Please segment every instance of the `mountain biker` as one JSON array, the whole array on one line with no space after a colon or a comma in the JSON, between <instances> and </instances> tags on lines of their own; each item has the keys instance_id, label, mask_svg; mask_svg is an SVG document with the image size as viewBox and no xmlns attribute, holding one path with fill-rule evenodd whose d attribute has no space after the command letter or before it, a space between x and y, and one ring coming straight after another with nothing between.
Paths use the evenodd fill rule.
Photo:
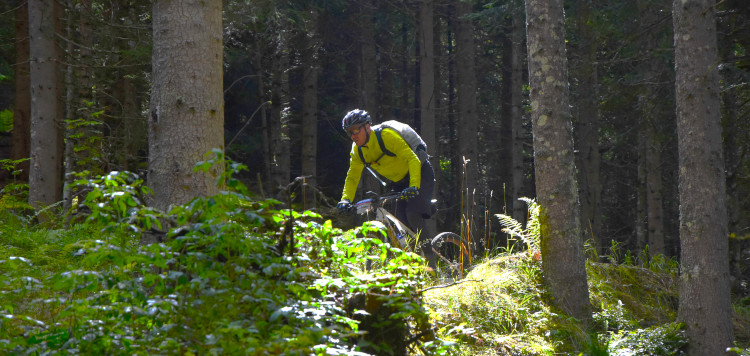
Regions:
<instances>
[{"instance_id":1,"label":"mountain biker","mask_svg":"<svg viewBox=\"0 0 750 356\"><path fill-rule=\"evenodd\" d=\"M427 156L423 149L415 153L398 132L389 128L383 128L381 132L382 141L387 150L392 152L393 156L385 154L381 148L373 132L371 117L367 111L356 109L347 113L342 121L342 127L353 142L350 154L350 165L344 185L341 201L337 204L337 208L342 211L349 210L363 171L366 165L362 158L371 163L370 167L387 180L391 182L391 189L401 191L403 199L397 201L395 214L397 218L408 226L414 231L423 231L420 235L420 242L430 267L434 267L434 253L427 242L423 244L434 236L425 220L430 218L432 214L431 205L435 180L433 169L428 159L421 161L417 154ZM361 159L358 148L363 150Z\"/></svg>"}]
</instances>

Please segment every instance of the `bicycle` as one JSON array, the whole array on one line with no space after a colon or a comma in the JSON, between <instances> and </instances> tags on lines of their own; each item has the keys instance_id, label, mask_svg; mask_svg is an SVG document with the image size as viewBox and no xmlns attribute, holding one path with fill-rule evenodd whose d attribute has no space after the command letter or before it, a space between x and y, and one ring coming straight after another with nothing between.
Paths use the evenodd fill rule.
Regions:
<instances>
[{"instance_id":1,"label":"bicycle","mask_svg":"<svg viewBox=\"0 0 750 356\"><path fill-rule=\"evenodd\" d=\"M374 197L360 200L352 204L352 208L358 215L365 215L369 217L374 214L374 220L370 220L376 227L385 231L385 235L368 233L367 236L380 239L394 247L409 252L414 252L423 256L422 249L418 249L416 245L411 243L418 241L418 234L409 228L385 208L386 204L402 198L401 192L393 192L381 196L371 191L366 194ZM441 232L429 240L430 247L435 253L437 258L436 265L438 274L447 269L451 277L462 277L471 264L472 254L468 241L461 236L452 232Z\"/></svg>"}]
</instances>

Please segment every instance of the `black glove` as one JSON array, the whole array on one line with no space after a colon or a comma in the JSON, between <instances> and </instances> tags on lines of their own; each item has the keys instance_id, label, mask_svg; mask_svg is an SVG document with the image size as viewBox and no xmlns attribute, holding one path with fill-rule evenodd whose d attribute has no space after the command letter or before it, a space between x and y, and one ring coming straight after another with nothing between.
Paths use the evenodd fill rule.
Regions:
<instances>
[{"instance_id":1,"label":"black glove","mask_svg":"<svg viewBox=\"0 0 750 356\"><path fill-rule=\"evenodd\" d=\"M409 199L418 196L419 194L418 188L414 186L412 186L405 188L401 193L401 199Z\"/></svg>"},{"instance_id":2,"label":"black glove","mask_svg":"<svg viewBox=\"0 0 750 356\"><path fill-rule=\"evenodd\" d=\"M337 209L342 213L348 212L352 207L351 203L348 199L344 199L337 204Z\"/></svg>"}]
</instances>

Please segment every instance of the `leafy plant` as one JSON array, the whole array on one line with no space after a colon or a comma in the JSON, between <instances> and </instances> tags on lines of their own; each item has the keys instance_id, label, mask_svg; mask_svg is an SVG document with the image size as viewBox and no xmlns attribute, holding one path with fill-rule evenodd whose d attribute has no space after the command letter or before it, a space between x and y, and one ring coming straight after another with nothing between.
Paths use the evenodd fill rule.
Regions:
<instances>
[{"instance_id":1,"label":"leafy plant","mask_svg":"<svg viewBox=\"0 0 750 356\"><path fill-rule=\"evenodd\" d=\"M396 347L425 350L435 354L446 353L453 346L431 336L427 313L421 302L423 260L416 255L390 248L376 239L358 238L353 231L340 231L315 213L276 209L277 200L254 201L248 198L246 188L230 177L237 165L230 165L222 179L225 187L234 187L215 196L193 200L166 213L153 210L144 204L144 196L150 192L136 175L126 171L77 182L88 191L78 207L79 213L88 215L72 229L56 235L26 230L2 232L14 235L0 244L6 258L0 260L0 293L6 296L0 306L0 353L50 354L59 353L102 354L317 354L390 353ZM368 271L362 268L366 259L381 259L382 269ZM156 243L140 245L143 234L162 232ZM400 342L394 345L392 334L378 334L378 330L391 330L401 327ZM27 244L24 236L40 236ZM45 262L44 251L53 251ZM368 256L362 251L379 251Z\"/></svg>"},{"instance_id":2,"label":"leafy plant","mask_svg":"<svg viewBox=\"0 0 750 356\"><path fill-rule=\"evenodd\" d=\"M14 116L12 111L8 109L7 109L0 111L0 132L4 132L5 133L10 132L13 128L13 116ZM0 75L0 81L2 81L2 77Z\"/></svg>"},{"instance_id":3,"label":"leafy plant","mask_svg":"<svg viewBox=\"0 0 750 356\"><path fill-rule=\"evenodd\" d=\"M528 211L529 217L525 229L523 223L516 220L510 216L505 214L496 214L497 217L505 227L502 231L520 239L525 244L530 255L534 256L540 252L540 236L541 231L539 223L539 204L533 199L523 197L518 199L524 201L528 206Z\"/></svg>"},{"instance_id":4,"label":"leafy plant","mask_svg":"<svg viewBox=\"0 0 750 356\"><path fill-rule=\"evenodd\" d=\"M635 356L642 355L687 355L686 350L688 342L683 329L684 325L677 323L668 323L649 328L615 333L609 345L609 353L614 356L619 355L631 355Z\"/></svg>"},{"instance_id":5,"label":"leafy plant","mask_svg":"<svg viewBox=\"0 0 750 356\"><path fill-rule=\"evenodd\" d=\"M19 166L28 159L11 160L9 159L2 159L0 162L0 169L4 170L10 173L13 179L0 189L0 214L14 214L16 218L24 219L22 216L14 213L25 212L30 212L34 210L28 203L28 183L16 182L16 178L21 172Z\"/></svg>"}]
</instances>

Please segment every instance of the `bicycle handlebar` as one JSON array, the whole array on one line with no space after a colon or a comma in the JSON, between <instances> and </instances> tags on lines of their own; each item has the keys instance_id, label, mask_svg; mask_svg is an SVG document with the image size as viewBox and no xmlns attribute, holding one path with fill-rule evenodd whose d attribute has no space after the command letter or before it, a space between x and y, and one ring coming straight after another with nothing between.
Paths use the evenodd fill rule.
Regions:
<instances>
[{"instance_id":1,"label":"bicycle handlebar","mask_svg":"<svg viewBox=\"0 0 750 356\"><path fill-rule=\"evenodd\" d=\"M351 206L350 212L353 211L361 214L363 209L366 210L373 206L379 206L381 202L393 199L400 199L402 196L401 192L392 192L382 195L376 193L371 191L364 194L372 197L366 198L352 203Z\"/></svg>"}]
</instances>

